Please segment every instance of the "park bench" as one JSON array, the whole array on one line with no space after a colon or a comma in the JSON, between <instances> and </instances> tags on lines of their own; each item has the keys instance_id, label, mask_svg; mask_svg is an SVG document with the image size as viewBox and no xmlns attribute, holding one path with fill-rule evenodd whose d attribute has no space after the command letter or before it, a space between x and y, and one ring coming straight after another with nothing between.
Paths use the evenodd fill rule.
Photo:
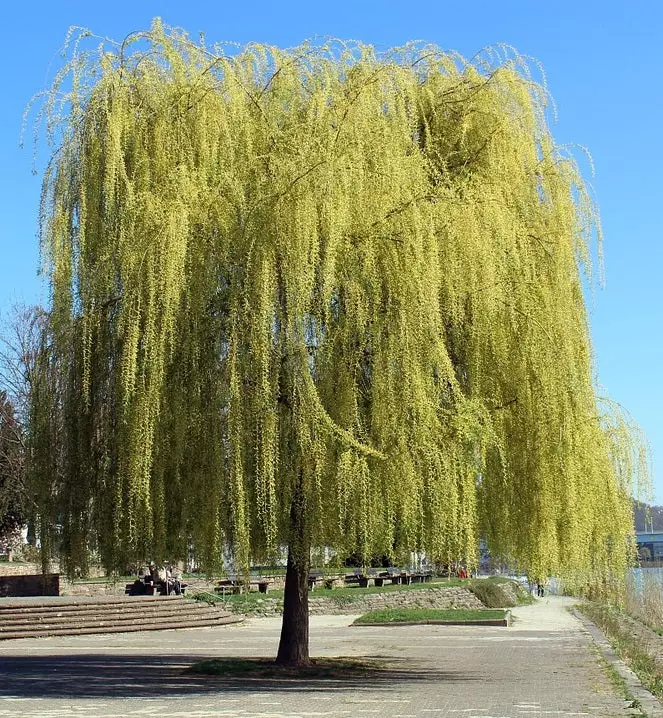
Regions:
<instances>
[{"instance_id":1,"label":"park bench","mask_svg":"<svg viewBox=\"0 0 663 718\"><path fill-rule=\"evenodd\" d=\"M132 583L125 584L125 594L130 595L146 595L153 596L157 594L163 595L176 594L174 586L169 587L167 583L161 579L154 581L150 576L146 575L138 578ZM180 581L180 594L184 596L187 584Z\"/></svg>"},{"instance_id":2,"label":"park bench","mask_svg":"<svg viewBox=\"0 0 663 718\"><path fill-rule=\"evenodd\" d=\"M250 581L249 585L249 589L257 586L259 593L267 593L270 585L272 581L265 579L261 578L259 579L255 579Z\"/></svg>"},{"instance_id":3,"label":"park bench","mask_svg":"<svg viewBox=\"0 0 663 718\"><path fill-rule=\"evenodd\" d=\"M404 569L396 567L389 567L379 571L372 571L365 572L360 569L355 570L352 574L346 574L345 579L345 585L357 585L361 587L366 587L373 583L376 587L380 587L387 583L408 585L413 582L419 582L432 579L432 574L419 572L415 573L411 573Z\"/></svg>"},{"instance_id":4,"label":"park bench","mask_svg":"<svg viewBox=\"0 0 663 718\"><path fill-rule=\"evenodd\" d=\"M269 586L273 581L263 578L250 579L247 583L246 579L235 577L230 577L217 580L214 591L223 595L230 594L238 595L255 588L261 593L267 593Z\"/></svg>"},{"instance_id":5,"label":"park bench","mask_svg":"<svg viewBox=\"0 0 663 718\"><path fill-rule=\"evenodd\" d=\"M343 575L328 575L324 577L323 582L325 588L330 589L341 587L344 585L344 579Z\"/></svg>"},{"instance_id":6,"label":"park bench","mask_svg":"<svg viewBox=\"0 0 663 718\"><path fill-rule=\"evenodd\" d=\"M417 572L411 572L410 577L412 583L420 583L429 582L433 580L433 573L430 571L421 571Z\"/></svg>"},{"instance_id":7,"label":"park bench","mask_svg":"<svg viewBox=\"0 0 663 718\"><path fill-rule=\"evenodd\" d=\"M383 586L385 582L389 582L392 584L409 583L409 576L408 572L402 569L394 567L389 567L384 570L379 572L374 579L375 586Z\"/></svg>"},{"instance_id":8,"label":"park bench","mask_svg":"<svg viewBox=\"0 0 663 718\"><path fill-rule=\"evenodd\" d=\"M324 573L320 570L316 569L310 571L308 577L308 586L309 590L313 590L324 582Z\"/></svg>"},{"instance_id":9,"label":"park bench","mask_svg":"<svg viewBox=\"0 0 663 718\"><path fill-rule=\"evenodd\" d=\"M134 582L126 584L125 589L125 594L134 596L147 595L155 595L159 587L147 576L137 578Z\"/></svg>"},{"instance_id":10,"label":"park bench","mask_svg":"<svg viewBox=\"0 0 663 718\"><path fill-rule=\"evenodd\" d=\"M238 594L242 593L244 582L234 579L229 578L217 580L214 591L224 596L228 594Z\"/></svg>"},{"instance_id":11,"label":"park bench","mask_svg":"<svg viewBox=\"0 0 663 718\"><path fill-rule=\"evenodd\" d=\"M322 570L318 569L314 569L309 572L308 579L308 584L309 590L313 590L318 587L323 586L328 589L331 589L340 586L343 582L343 577L338 575L328 575Z\"/></svg>"},{"instance_id":12,"label":"park bench","mask_svg":"<svg viewBox=\"0 0 663 718\"><path fill-rule=\"evenodd\" d=\"M375 574L369 574L360 569L356 569L352 574L346 574L344 580L345 584L350 586L355 585L364 588L368 587L371 581L375 581Z\"/></svg>"}]
</instances>

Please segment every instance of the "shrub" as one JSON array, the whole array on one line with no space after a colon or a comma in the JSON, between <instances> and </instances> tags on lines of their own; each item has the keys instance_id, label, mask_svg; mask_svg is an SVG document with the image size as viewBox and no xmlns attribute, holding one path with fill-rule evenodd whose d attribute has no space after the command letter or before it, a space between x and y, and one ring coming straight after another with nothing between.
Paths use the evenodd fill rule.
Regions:
<instances>
[{"instance_id":1,"label":"shrub","mask_svg":"<svg viewBox=\"0 0 663 718\"><path fill-rule=\"evenodd\" d=\"M533 599L525 588L517 581L500 578L492 578L488 579L476 579L468 582L467 587L487 608L502 608L531 603Z\"/></svg>"}]
</instances>

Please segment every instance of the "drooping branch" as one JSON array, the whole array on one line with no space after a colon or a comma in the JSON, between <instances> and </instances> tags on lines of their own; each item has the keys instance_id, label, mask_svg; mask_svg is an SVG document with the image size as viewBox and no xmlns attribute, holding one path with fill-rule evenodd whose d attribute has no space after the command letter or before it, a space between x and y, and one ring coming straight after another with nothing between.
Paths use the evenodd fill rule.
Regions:
<instances>
[{"instance_id":1,"label":"drooping branch","mask_svg":"<svg viewBox=\"0 0 663 718\"><path fill-rule=\"evenodd\" d=\"M32 410L30 449L41 474L58 477L52 491L40 484L45 516L61 519L69 553L77 559L95 543L113 569L130 559L183 556L191 546L211 566L229 544L240 562L272 558L291 539L293 486L301 479L312 543L367 556L422 549L434 558L476 561L478 537L536 575L624 568L631 534L628 480L607 428L598 422L590 346L580 274L596 212L574 162L560 154L545 124L546 91L521 72L517 56L490 67L430 48L379 54L362 44L306 45L291 52L252 44L229 57L157 24L140 39L72 59L73 115L60 126L59 147L45 178L42 208L42 248L53 297ZM66 70L47 99L46 114L66 105Z\"/></svg>"}]
</instances>

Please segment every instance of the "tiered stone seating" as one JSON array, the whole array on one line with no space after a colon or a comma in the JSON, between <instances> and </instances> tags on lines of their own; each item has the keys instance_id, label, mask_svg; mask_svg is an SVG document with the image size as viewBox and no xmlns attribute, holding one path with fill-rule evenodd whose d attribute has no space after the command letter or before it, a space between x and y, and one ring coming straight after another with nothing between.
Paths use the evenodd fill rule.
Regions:
<instances>
[{"instance_id":1,"label":"tiered stone seating","mask_svg":"<svg viewBox=\"0 0 663 718\"><path fill-rule=\"evenodd\" d=\"M122 597L69 599L62 597L35 599L0 599L0 640L21 638L143 631L198 627L211 627L236 622L242 619L215 606L178 597Z\"/></svg>"}]
</instances>

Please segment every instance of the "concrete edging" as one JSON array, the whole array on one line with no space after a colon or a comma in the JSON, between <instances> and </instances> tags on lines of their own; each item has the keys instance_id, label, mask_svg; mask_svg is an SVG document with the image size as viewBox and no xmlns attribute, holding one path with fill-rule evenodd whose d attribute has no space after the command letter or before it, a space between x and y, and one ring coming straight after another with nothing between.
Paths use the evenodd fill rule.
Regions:
<instances>
[{"instance_id":1,"label":"concrete edging","mask_svg":"<svg viewBox=\"0 0 663 718\"><path fill-rule=\"evenodd\" d=\"M509 627L511 623L511 611L506 611L503 619L449 620L438 620L434 619L415 621L394 621L388 622L354 623L349 625L356 627L370 627L377 626L382 627L387 626L391 627L404 626L427 625L471 626L476 626Z\"/></svg>"},{"instance_id":2,"label":"concrete edging","mask_svg":"<svg viewBox=\"0 0 663 718\"><path fill-rule=\"evenodd\" d=\"M589 635L605 660L613 667L625 682L629 691L635 700L637 700L648 718L663 718L663 707L659 701L642 683L638 677L615 652L603 631L578 610L574 607L569 609L573 616L578 620Z\"/></svg>"}]
</instances>

